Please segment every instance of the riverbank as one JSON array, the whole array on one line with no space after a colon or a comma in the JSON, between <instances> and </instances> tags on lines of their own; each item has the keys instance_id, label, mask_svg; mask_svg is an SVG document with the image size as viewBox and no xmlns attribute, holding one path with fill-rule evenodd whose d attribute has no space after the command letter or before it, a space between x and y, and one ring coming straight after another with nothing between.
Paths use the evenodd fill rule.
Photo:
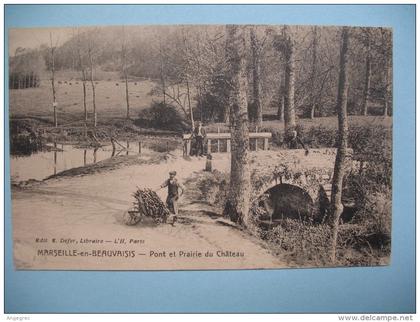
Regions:
<instances>
[{"instance_id":1,"label":"riverbank","mask_svg":"<svg viewBox=\"0 0 420 322\"><path fill-rule=\"evenodd\" d=\"M181 133L176 132L150 128L141 128L135 125L133 120L121 119L117 118L105 120L99 123L94 130L89 123L86 136L84 122L78 121L56 127L48 119L33 117L17 117L10 120L10 136L11 140L18 135L33 135L40 139L45 143L54 142L61 144L97 143L94 139L104 143L110 143L111 137L121 142L142 140L146 143L152 141L156 142L157 139L162 140L176 139L181 138Z\"/></svg>"}]
</instances>

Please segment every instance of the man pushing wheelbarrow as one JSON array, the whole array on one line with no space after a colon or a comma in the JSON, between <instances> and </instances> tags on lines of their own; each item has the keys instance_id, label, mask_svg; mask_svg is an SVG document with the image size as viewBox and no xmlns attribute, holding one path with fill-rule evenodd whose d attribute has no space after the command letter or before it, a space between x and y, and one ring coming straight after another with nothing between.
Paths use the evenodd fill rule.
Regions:
<instances>
[{"instance_id":1,"label":"man pushing wheelbarrow","mask_svg":"<svg viewBox=\"0 0 420 322\"><path fill-rule=\"evenodd\" d=\"M176 173L174 170L169 173L169 178L157 189L153 190L145 188L143 189L139 188L132 194L135 200L132 206L126 213L124 220L127 225L135 225L140 222L145 218L152 218L156 224L168 223L168 219L173 226L176 221L178 213L178 199L184 192L184 187L175 179ZM168 187L168 194L165 205L159 197L156 192L157 191L164 187Z\"/></svg>"},{"instance_id":2,"label":"man pushing wheelbarrow","mask_svg":"<svg viewBox=\"0 0 420 322\"><path fill-rule=\"evenodd\" d=\"M168 195L166 200L166 204L168 208L173 215L173 217L172 226L176 222L178 214L178 202L179 198L184 194L185 188L178 181L175 177L177 173L175 172L177 171L172 171L170 172L169 173L169 178L156 190L159 190L163 188L168 187Z\"/></svg>"}]
</instances>

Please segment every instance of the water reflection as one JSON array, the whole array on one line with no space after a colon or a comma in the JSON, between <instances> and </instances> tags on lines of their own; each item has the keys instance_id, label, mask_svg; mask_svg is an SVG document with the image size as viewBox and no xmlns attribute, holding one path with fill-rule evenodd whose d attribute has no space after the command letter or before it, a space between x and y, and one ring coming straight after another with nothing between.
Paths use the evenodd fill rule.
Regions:
<instances>
[{"instance_id":1,"label":"water reflection","mask_svg":"<svg viewBox=\"0 0 420 322\"><path fill-rule=\"evenodd\" d=\"M141 143L137 142L126 142L126 144L115 144L93 148L79 148L75 146L55 143L51 144L49 151L42 151L28 156L20 157L11 157L11 175L14 181L22 181L32 179L41 180L51 175L56 174L62 171L99 162L103 160L121 155L136 155L141 154L145 156L150 155L151 151L142 147Z\"/></svg>"}]
</instances>

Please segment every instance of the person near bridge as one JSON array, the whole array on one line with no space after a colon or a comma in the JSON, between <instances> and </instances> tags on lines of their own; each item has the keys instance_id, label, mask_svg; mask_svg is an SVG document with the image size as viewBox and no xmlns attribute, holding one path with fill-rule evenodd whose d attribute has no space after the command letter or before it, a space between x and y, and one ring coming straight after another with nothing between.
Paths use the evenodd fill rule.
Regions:
<instances>
[{"instance_id":1,"label":"person near bridge","mask_svg":"<svg viewBox=\"0 0 420 322\"><path fill-rule=\"evenodd\" d=\"M298 136L298 132L295 130L290 130L286 135L286 136L285 140L288 148L291 149L298 149L300 144L305 151L305 155L309 154L309 151L302 141L300 137Z\"/></svg>"},{"instance_id":2,"label":"person near bridge","mask_svg":"<svg viewBox=\"0 0 420 322\"><path fill-rule=\"evenodd\" d=\"M206 136L206 132L202 125L202 123L203 122L199 121L197 126L194 128L193 135L195 142L195 152L196 156L203 156L204 152L204 140Z\"/></svg>"}]
</instances>

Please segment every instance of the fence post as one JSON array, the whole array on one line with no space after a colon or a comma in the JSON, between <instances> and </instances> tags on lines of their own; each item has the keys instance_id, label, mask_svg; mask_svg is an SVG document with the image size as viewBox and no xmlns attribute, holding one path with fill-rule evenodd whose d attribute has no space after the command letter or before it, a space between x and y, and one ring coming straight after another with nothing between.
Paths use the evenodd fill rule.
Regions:
<instances>
[{"instance_id":1,"label":"fence post","mask_svg":"<svg viewBox=\"0 0 420 322\"><path fill-rule=\"evenodd\" d=\"M217 142L217 152L220 152L220 140L218 137ZM220 134L220 128L218 125L217 129L217 133Z\"/></svg>"},{"instance_id":2,"label":"fence post","mask_svg":"<svg viewBox=\"0 0 420 322\"><path fill-rule=\"evenodd\" d=\"M210 154L211 152L211 139L208 139L207 146L207 154Z\"/></svg>"},{"instance_id":3,"label":"fence post","mask_svg":"<svg viewBox=\"0 0 420 322\"><path fill-rule=\"evenodd\" d=\"M187 156L190 155L191 149L191 139L192 138L186 140L186 154Z\"/></svg>"},{"instance_id":4,"label":"fence post","mask_svg":"<svg viewBox=\"0 0 420 322\"><path fill-rule=\"evenodd\" d=\"M268 138L264 138L264 150L268 150Z\"/></svg>"}]
</instances>

